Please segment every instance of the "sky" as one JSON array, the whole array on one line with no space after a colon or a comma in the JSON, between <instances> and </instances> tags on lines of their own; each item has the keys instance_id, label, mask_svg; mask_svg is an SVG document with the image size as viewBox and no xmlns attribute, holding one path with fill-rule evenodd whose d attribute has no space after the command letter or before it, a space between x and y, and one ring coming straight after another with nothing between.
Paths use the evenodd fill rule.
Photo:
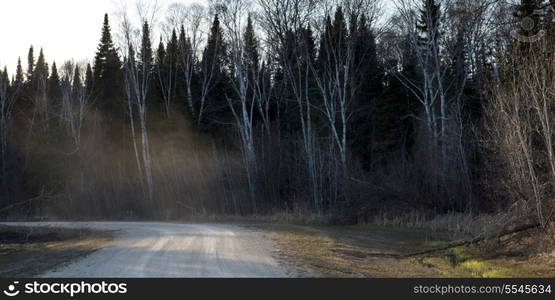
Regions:
<instances>
[{"instance_id":1,"label":"sky","mask_svg":"<svg viewBox=\"0 0 555 300\"><path fill-rule=\"evenodd\" d=\"M31 44L35 47L35 60L40 49L44 47L44 53L49 64L56 60L58 66L68 59L79 61L93 59L100 37L103 18L104 13L115 13L121 1L133 2L133 0L0 0L0 36L2 40L0 47L0 69L7 65L9 74L14 74L18 57L21 57L24 70L26 66L27 54ZM166 5L177 2L187 3L193 0L158 0L161 5ZM112 31L115 26L112 21Z\"/></svg>"}]
</instances>

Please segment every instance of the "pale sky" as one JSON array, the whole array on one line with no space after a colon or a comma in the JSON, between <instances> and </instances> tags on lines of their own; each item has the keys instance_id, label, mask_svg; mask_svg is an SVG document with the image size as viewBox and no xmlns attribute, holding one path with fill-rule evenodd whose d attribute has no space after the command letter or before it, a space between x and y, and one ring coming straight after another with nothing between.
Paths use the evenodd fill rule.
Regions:
<instances>
[{"instance_id":1,"label":"pale sky","mask_svg":"<svg viewBox=\"0 0 555 300\"><path fill-rule=\"evenodd\" d=\"M104 13L110 13L112 30L114 32L116 25L112 13L117 11L118 4L122 0L0 0L0 69L7 65L10 74L15 73L17 58L21 57L24 69L26 68L27 53L31 44L35 47L35 60L42 46L47 60L50 65L54 59L59 67L65 60L72 59L77 61L93 59L100 37ZM186 3L203 1L181 0L157 0L162 5L178 2ZM133 4L135 0L123 0ZM131 4L130 7L136 7Z\"/></svg>"}]
</instances>

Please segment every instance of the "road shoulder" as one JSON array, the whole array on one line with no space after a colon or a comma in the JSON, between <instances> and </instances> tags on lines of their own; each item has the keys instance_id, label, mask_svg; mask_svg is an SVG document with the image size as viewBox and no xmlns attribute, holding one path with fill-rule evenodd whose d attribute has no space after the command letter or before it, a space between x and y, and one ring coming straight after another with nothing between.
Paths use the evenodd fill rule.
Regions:
<instances>
[{"instance_id":1,"label":"road shoulder","mask_svg":"<svg viewBox=\"0 0 555 300\"><path fill-rule=\"evenodd\" d=\"M413 229L373 226L321 226L287 225L259 225L270 232L277 246L276 251L280 264L297 269L299 273L311 277L397 278L415 277L421 278L496 277L555 277L555 264L535 257L527 257L516 253L508 254L504 252L489 252L485 255L484 250L477 247L460 247L424 256L405 258L394 257L397 255L442 246L450 241L446 234L432 233L428 231Z\"/></svg>"},{"instance_id":2,"label":"road shoulder","mask_svg":"<svg viewBox=\"0 0 555 300\"><path fill-rule=\"evenodd\" d=\"M115 232L92 230L45 227L25 227L0 225L0 277L34 277L80 258L98 250L108 244L112 238Z\"/></svg>"}]
</instances>

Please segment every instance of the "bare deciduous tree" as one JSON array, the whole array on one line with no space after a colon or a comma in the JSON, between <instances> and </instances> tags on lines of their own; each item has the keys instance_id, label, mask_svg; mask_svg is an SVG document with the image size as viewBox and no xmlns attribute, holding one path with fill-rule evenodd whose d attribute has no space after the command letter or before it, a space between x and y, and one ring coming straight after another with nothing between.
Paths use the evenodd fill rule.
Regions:
<instances>
[{"instance_id":1,"label":"bare deciduous tree","mask_svg":"<svg viewBox=\"0 0 555 300\"><path fill-rule=\"evenodd\" d=\"M491 90L491 102L487 107L487 145L494 155L493 161L501 164L493 166L499 171L492 185L508 191L512 196L510 205L517 208L516 213L525 218L534 215L538 223L545 225L552 218L555 211L555 206L552 199L555 188L555 162L554 149L555 127L552 121L554 117L554 109L553 98L555 94L553 83L555 79L553 55L548 51L549 40L539 42L538 50L524 54L513 51L513 66L506 71L507 75L502 83L494 83Z\"/></svg>"},{"instance_id":2,"label":"bare deciduous tree","mask_svg":"<svg viewBox=\"0 0 555 300\"><path fill-rule=\"evenodd\" d=\"M150 151L150 145L147 124L147 103L150 86L151 72L150 58L146 57L147 53L141 51L140 56L140 63L137 63L135 51L137 38L127 11L121 11L121 27L122 33L126 40L126 47L127 51L124 57L124 88L127 99L127 105L131 129L131 136L135 153L137 165L140 174L144 179L146 191L146 195L149 200L153 200L154 186L152 174L152 163ZM150 37L145 35L144 27L148 27L148 23L144 23L142 35L143 44ZM140 148L137 144L137 126L140 134ZM138 122L138 127L135 123Z\"/></svg>"}]
</instances>

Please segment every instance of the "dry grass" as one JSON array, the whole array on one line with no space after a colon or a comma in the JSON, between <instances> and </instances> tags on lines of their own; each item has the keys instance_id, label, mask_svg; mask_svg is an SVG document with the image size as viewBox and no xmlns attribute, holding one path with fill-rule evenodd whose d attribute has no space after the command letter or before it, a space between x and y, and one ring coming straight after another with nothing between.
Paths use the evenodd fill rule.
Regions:
<instances>
[{"instance_id":1,"label":"dry grass","mask_svg":"<svg viewBox=\"0 0 555 300\"><path fill-rule=\"evenodd\" d=\"M486 255L483 250L476 247L462 247L428 256L398 259L384 254L400 254L440 246L449 241L446 235L423 230L375 226L307 226L285 225L267 225L266 228L276 232L274 238L279 248L279 256L282 263L306 271L307 276L326 277L428 277L432 278L455 277L555 277L555 264L544 258L532 257L507 249L506 253L492 252Z\"/></svg>"},{"instance_id":2,"label":"dry grass","mask_svg":"<svg viewBox=\"0 0 555 300\"><path fill-rule=\"evenodd\" d=\"M50 270L62 264L86 255L99 249L110 241L113 233L79 229L37 228L0 226L0 277L29 277L36 276L45 271Z\"/></svg>"},{"instance_id":3,"label":"dry grass","mask_svg":"<svg viewBox=\"0 0 555 300\"><path fill-rule=\"evenodd\" d=\"M495 216L482 214L480 215L474 215L467 213L450 213L439 215L434 215L430 218L430 214L426 214L418 211L412 211L404 214L398 214L391 216L384 213L374 216L369 220L368 224L372 224L380 226L393 227L401 227L416 228L428 230L435 232L440 232L449 233L452 238L459 238L471 235L477 235L487 230Z\"/></svg>"}]
</instances>

